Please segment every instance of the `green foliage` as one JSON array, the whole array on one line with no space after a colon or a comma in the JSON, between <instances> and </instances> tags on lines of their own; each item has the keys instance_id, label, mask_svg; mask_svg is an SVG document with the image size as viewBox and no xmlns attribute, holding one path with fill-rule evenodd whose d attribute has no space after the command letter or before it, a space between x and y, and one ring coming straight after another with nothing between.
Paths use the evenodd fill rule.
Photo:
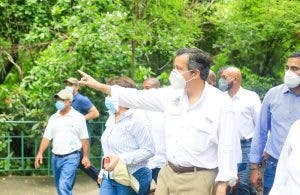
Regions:
<instances>
[{"instance_id":1,"label":"green foliage","mask_svg":"<svg viewBox=\"0 0 300 195\"><path fill-rule=\"evenodd\" d=\"M54 112L53 99L53 94L65 87L64 80L69 77L80 77L76 70L80 69L92 75L98 80L104 82L109 77L122 75L132 77L137 83L141 83L146 77L155 76L159 78L163 85L167 85L173 54L179 48L196 46L209 52L213 55L215 63L212 68L215 72L224 65L232 65L241 68L243 75L243 86L259 93L261 97L272 86L281 82L284 64L289 53L296 49L300 50L300 23L299 19L300 5L297 0L264 0L260 1L246 0L217 1L159 0L118 0L114 1L108 0L42 0L1 0L0 5L0 71L8 61L8 54L15 54L16 65L9 72L5 72L5 82L0 85L0 121L15 120L29 120L42 121L30 126L25 133L32 135L40 135L46 125L48 117ZM82 87L81 92L90 97L103 116L107 115L103 105L103 94ZM9 132L17 135L23 125L5 124L0 131L4 133ZM6 143L0 142L0 153L6 149ZM8 163L0 161L0 168L5 168ZM22 76L18 70L17 65L21 70Z\"/></svg>"},{"instance_id":2,"label":"green foliage","mask_svg":"<svg viewBox=\"0 0 300 195\"><path fill-rule=\"evenodd\" d=\"M267 91L275 85L276 85L275 80L274 78L266 77L262 77L255 74L250 71L249 68L245 67L243 67L241 71L243 76L243 79L242 86L247 89L254 91L260 96L261 100L262 100Z\"/></svg>"},{"instance_id":3,"label":"green foliage","mask_svg":"<svg viewBox=\"0 0 300 195\"><path fill-rule=\"evenodd\" d=\"M64 36L57 37L44 51L40 53L38 58L34 60L35 65L22 81L20 87L14 86L6 96L12 101L12 107L7 109L9 113L13 110L19 110L15 113L12 113L14 119L21 120L28 119L45 121L50 113L54 111L52 106L53 102L52 97L55 92L64 87L63 80L70 76L79 77L75 70L81 69L91 74L102 81L109 77L116 75L125 75L134 77L140 83L145 77L158 74L163 71L155 68L170 62L170 57L174 51L183 46L192 44L200 33L200 28L195 24L199 23L199 17L197 17L197 10L187 9L189 5L187 2L175 1L172 3L168 1L162 1L158 4L154 3L133 1L129 4L121 2L116 3L95 0L93 1L81 1L75 2L70 8L70 4L65 1L58 1L53 6L51 10L53 21L48 21L49 24L55 22L54 28L63 32ZM41 32L31 32L26 36L25 40L30 42L36 40L32 33L40 36ZM95 97L95 91L86 93L91 97ZM103 5L104 2L106 7L98 7L98 5ZM170 35L170 31L176 33Z\"/></svg>"},{"instance_id":4,"label":"green foliage","mask_svg":"<svg viewBox=\"0 0 300 195\"><path fill-rule=\"evenodd\" d=\"M278 81L281 79L284 65L287 57L300 43L299 31L300 27L300 19L297 14L300 12L300 6L299 1L291 0L284 0L280 1L274 0L264 0L260 1L246 0L242 1L236 0L224 1L215 4L215 11L213 15L209 17L210 21L214 23L216 27L216 32L219 36L217 37L216 42L213 47L217 53L216 60L218 67L222 63L226 63L226 65L234 65L240 67L248 67L252 72L262 76L271 77Z\"/></svg>"},{"instance_id":5,"label":"green foliage","mask_svg":"<svg viewBox=\"0 0 300 195\"><path fill-rule=\"evenodd\" d=\"M164 75L164 70L170 69L169 65L174 51L181 47L192 45L201 34L199 25L201 11L197 5L190 6L189 1L170 1L166 0L156 1L140 1L136 0L126 1L91 0L87 1L80 0L74 1L58 0L45 3L41 1L21 1L17 3L13 1L6 0L2 7L3 22L9 18L13 18L13 7L18 17L11 24L9 20L5 21L9 29L2 29L0 37L4 37L3 42L8 42L8 50L11 42L9 38L11 34L18 39L19 49L19 61L25 76L19 84L15 69L7 76L5 84L0 86L1 99L0 103L1 115L2 120L33 120L42 122L27 128L26 134L40 135L45 127L48 117L55 111L53 97L56 92L65 87L64 80L70 76L79 78L78 69L86 71L101 81L105 81L109 76L122 75L130 76L140 83L146 77L151 76ZM81 88L82 93L90 97L103 116L106 114L102 108L103 95L91 90ZM20 131L18 127L9 124L3 131L10 131L17 135ZM24 20L24 28L14 33L15 22ZM5 10L9 3L13 5L11 9Z\"/></svg>"}]
</instances>

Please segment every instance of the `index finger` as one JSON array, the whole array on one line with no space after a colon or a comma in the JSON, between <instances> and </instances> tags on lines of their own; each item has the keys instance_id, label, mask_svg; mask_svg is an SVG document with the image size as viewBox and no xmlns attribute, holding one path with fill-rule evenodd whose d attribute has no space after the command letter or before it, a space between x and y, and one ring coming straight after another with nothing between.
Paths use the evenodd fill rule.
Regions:
<instances>
[{"instance_id":1,"label":"index finger","mask_svg":"<svg viewBox=\"0 0 300 195\"><path fill-rule=\"evenodd\" d=\"M88 76L88 74L80 70L76 70L83 76Z\"/></svg>"}]
</instances>

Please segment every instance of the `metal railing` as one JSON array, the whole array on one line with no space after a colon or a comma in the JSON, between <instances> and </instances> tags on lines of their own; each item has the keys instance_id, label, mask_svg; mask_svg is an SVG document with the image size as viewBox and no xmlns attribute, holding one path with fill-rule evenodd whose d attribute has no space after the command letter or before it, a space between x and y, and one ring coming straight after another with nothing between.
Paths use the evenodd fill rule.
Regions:
<instances>
[{"instance_id":1,"label":"metal railing","mask_svg":"<svg viewBox=\"0 0 300 195\"><path fill-rule=\"evenodd\" d=\"M8 131L4 133L1 128L2 133L0 135L0 174L5 175L13 174L14 175L20 174L25 175L37 174L46 175L44 174L51 175L52 170L51 165L51 147L49 146L47 150L44 152L43 157L44 157L43 164L39 169L34 169L34 160L42 137L34 134L28 134L29 130L25 128L32 128L32 126L38 124L40 121L6 121L0 123L0 127L4 124L14 126L14 131ZM89 124L90 128L90 145L89 156L90 160L95 167L100 169L101 159L103 154L101 148L99 139L101 135L104 130L104 122L92 122ZM44 129L41 130L43 133Z\"/></svg>"}]
</instances>

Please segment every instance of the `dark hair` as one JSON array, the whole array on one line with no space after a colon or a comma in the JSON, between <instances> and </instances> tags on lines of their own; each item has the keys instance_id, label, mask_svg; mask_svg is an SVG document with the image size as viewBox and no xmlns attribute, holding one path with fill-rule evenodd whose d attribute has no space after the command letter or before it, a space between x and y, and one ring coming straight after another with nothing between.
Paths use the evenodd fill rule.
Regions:
<instances>
[{"instance_id":1,"label":"dark hair","mask_svg":"<svg viewBox=\"0 0 300 195\"><path fill-rule=\"evenodd\" d=\"M126 88L136 88L135 82L131 79L128 77L123 76L121 77L113 77L108 79L106 83L109 85L116 85Z\"/></svg>"},{"instance_id":2,"label":"dark hair","mask_svg":"<svg viewBox=\"0 0 300 195\"><path fill-rule=\"evenodd\" d=\"M187 55L188 57L188 70L192 70L197 69L200 71L200 77L202 80L206 80L208 76L210 67L212 63L212 60L209 54L200 49L196 48L180 48L176 53L176 57L182 55Z\"/></svg>"},{"instance_id":3,"label":"dark hair","mask_svg":"<svg viewBox=\"0 0 300 195\"><path fill-rule=\"evenodd\" d=\"M295 51L297 52L293 52L288 58L293 58L300 57L300 51Z\"/></svg>"}]
</instances>

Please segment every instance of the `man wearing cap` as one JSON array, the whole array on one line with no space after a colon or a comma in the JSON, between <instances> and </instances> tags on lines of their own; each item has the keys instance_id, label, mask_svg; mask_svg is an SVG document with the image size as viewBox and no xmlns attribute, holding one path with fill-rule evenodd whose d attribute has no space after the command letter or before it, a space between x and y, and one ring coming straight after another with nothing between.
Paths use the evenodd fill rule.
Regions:
<instances>
[{"instance_id":1,"label":"man wearing cap","mask_svg":"<svg viewBox=\"0 0 300 195\"><path fill-rule=\"evenodd\" d=\"M99 113L97 109L92 103L89 98L79 93L79 83L77 79L75 78L69 78L65 81L66 83L66 89L70 91L73 94L74 98L73 102L72 103L72 107L79 112L85 116L86 121L94 119L98 117L99 117Z\"/></svg>"},{"instance_id":2,"label":"man wearing cap","mask_svg":"<svg viewBox=\"0 0 300 195\"><path fill-rule=\"evenodd\" d=\"M89 134L90 134L90 129L88 121L96 118L100 115L97 109L92 103L89 98L79 93L79 83L77 79L75 78L67 78L69 79L65 80L67 87L66 85L66 90L67 90L73 94L74 98L73 102L72 103L72 107L79 112L85 116L86 121ZM92 165L87 169L86 169L81 165L83 164L79 164L79 168L89 176L95 181L97 182L98 175L99 171Z\"/></svg>"},{"instance_id":3,"label":"man wearing cap","mask_svg":"<svg viewBox=\"0 0 300 195\"><path fill-rule=\"evenodd\" d=\"M76 175L76 170L79 164L81 164L86 168L90 167L90 162L88 158L88 145L89 147L88 138L89 138L85 119L82 114L81 114L71 107L73 99L73 95L66 90L62 90L54 96L56 101L55 106L57 108L57 112L52 115L49 120L42 139L35 161L35 168L39 168L42 163L43 157L43 153L47 148L51 140L52 142L52 164L56 188L59 195L66 195L72 194L72 190ZM82 153L82 159L80 163L81 151Z\"/></svg>"}]
</instances>

